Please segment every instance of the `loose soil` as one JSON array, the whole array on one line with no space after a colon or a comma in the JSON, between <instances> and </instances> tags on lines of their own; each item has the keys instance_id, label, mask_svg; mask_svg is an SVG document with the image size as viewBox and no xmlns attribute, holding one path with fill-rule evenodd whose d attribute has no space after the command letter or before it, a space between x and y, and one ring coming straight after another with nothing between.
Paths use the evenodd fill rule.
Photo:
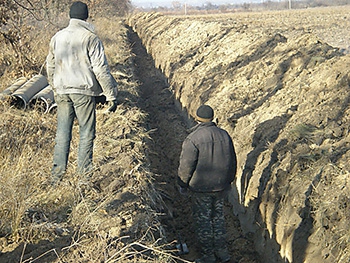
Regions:
<instances>
[{"instance_id":1,"label":"loose soil","mask_svg":"<svg viewBox=\"0 0 350 263\"><path fill-rule=\"evenodd\" d=\"M0 194L2 202L0 224L0 262L182 262L169 252L169 242L180 240L188 245L189 253L180 257L184 260L191 261L199 256L193 232L189 198L179 195L175 181L181 145L192 122L191 118L199 104L206 103L214 108L218 124L231 134L237 151L239 164L236 184L225 207L229 246L234 259L240 262L273 262L322 263L349 262L350 255L349 208L350 135L349 102L350 72L348 7L223 15L218 16L174 17L151 13L134 14L127 20L128 28L118 28L114 21L104 21L114 32L100 34L110 51L111 68L120 86L117 112L110 115L103 114L103 105L98 110L97 136L94 159L97 167L90 184L75 175L74 169L78 144L77 125L74 126L74 135L68 173L59 188L51 189L46 184L49 175L55 130L54 116L16 110L1 102L1 160ZM127 54L116 50L116 43L123 47Z\"/></svg>"},{"instance_id":2,"label":"loose soil","mask_svg":"<svg viewBox=\"0 0 350 263\"><path fill-rule=\"evenodd\" d=\"M147 53L136 33L124 27L119 34L128 36L125 51L129 45L133 55L124 61L125 65L111 63L111 69L119 84L118 109L114 114L103 114L104 106L99 104L97 111L97 134L94 152L94 162L97 168L91 180L91 184L76 175L74 170L78 145L78 123L73 126L73 137L67 174L56 189L47 185L55 134L55 114L44 115L35 109L24 111L10 107L8 103L2 101L1 108L2 113L1 134L2 156L10 155L12 160L4 161L3 173L12 175L11 170L19 170L15 177L9 181L3 175L2 182L2 195L4 200L10 199L22 204L16 210L21 228L14 234L2 228L0 242L0 262L8 263L19 262L159 262L191 262L200 256L192 226L190 198L180 195L175 182L182 143L193 123L178 105L163 73L155 67L153 58ZM225 208L225 216L228 230L227 241L233 258L241 263L260 262L255 251L251 235L242 233L238 218L234 214L232 206L227 200ZM173 252L176 242L186 243L189 253L176 258L177 254ZM21 151L28 157L28 163L19 161ZM8 208L3 206L0 212L6 213L7 209L12 211L13 206ZM0 222L2 227L8 224L4 216ZM152 256L158 250L163 250L164 255ZM111 37L101 35L106 38L107 48Z\"/></svg>"},{"instance_id":3,"label":"loose soil","mask_svg":"<svg viewBox=\"0 0 350 263\"><path fill-rule=\"evenodd\" d=\"M189 254L180 257L192 261L200 256L198 248L196 245L196 236L192 229L191 210L191 205L189 197L180 195L176 186L176 179L178 163L182 142L188 134L188 130L191 123L176 105L174 96L169 88L166 77L157 69L155 68L153 59L147 52L136 33L130 30L129 33L132 50L135 55L135 74L141 83L140 106L148 115L146 122L147 127L151 132L152 139L148 155L150 162L152 172L157 175L156 184L156 189L161 193L165 203L165 210L161 222L166 228L169 241L176 240L181 243L185 243L189 249ZM232 256L237 262L244 263L255 263L259 262L257 254L254 249L253 243L250 237L243 235L239 225L239 219L235 217L230 203L226 201L225 216L228 230L227 239Z\"/></svg>"},{"instance_id":4,"label":"loose soil","mask_svg":"<svg viewBox=\"0 0 350 263\"><path fill-rule=\"evenodd\" d=\"M350 257L349 250L348 211L344 208L349 206L349 125L349 43L349 6L340 7L253 13L243 13L196 16L167 16L156 13L136 13L129 17L128 24L138 33L148 52L154 59L156 68L160 69L168 79L172 92L184 111L193 116L198 106L205 103L214 107L219 126L228 130L234 141L238 155L238 168L237 181L230 199L240 220L240 225L244 233L252 233L256 249L262 257L263 262L347 262Z\"/></svg>"}]
</instances>

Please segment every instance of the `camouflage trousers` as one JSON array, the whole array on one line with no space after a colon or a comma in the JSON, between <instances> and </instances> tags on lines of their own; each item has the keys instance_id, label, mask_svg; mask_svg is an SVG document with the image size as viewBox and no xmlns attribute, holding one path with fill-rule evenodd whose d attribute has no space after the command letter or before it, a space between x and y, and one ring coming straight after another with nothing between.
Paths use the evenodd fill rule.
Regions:
<instances>
[{"instance_id":1,"label":"camouflage trousers","mask_svg":"<svg viewBox=\"0 0 350 263\"><path fill-rule=\"evenodd\" d=\"M226 242L226 235L225 222L223 210L224 202L227 192L203 193L198 193L194 192L191 197L192 199L192 209L193 215L194 229L197 235L197 242L201 250L202 254L210 256L225 253L223 254L228 254Z\"/></svg>"}]
</instances>

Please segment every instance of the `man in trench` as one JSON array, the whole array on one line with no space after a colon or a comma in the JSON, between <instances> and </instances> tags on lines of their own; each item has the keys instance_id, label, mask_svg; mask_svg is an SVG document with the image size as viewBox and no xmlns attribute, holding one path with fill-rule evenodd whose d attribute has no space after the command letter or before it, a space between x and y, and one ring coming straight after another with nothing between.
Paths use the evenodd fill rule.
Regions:
<instances>
[{"instance_id":1,"label":"man in trench","mask_svg":"<svg viewBox=\"0 0 350 263\"><path fill-rule=\"evenodd\" d=\"M231 258L227 248L225 223L223 211L224 201L231 186L235 178L237 166L236 154L232 140L229 134L224 130L220 128L213 122L214 112L210 106L206 105L201 105L196 112L196 119L198 123L183 142L178 171L178 183L180 187L180 194L186 194L190 189L190 196L192 200L192 209L195 232L197 236L198 245L203 255L194 262L201 263L215 263L217 259L221 262L230 262Z\"/></svg>"},{"instance_id":2,"label":"man in trench","mask_svg":"<svg viewBox=\"0 0 350 263\"><path fill-rule=\"evenodd\" d=\"M96 104L95 97L103 94L108 102L108 112L115 112L117 105L116 97L117 95L117 84L110 72L104 51L103 45L101 41L95 33L92 25L86 21L89 16L88 8L86 4L80 1L72 2L69 13L70 19L68 27L65 28L58 32L52 37L49 48L49 53L46 60L47 66L48 81L53 88L57 105L57 130L56 134L51 181L51 185L56 185L62 178L66 171L72 135L72 126L76 117L79 124L79 134L80 138L79 145L77 166L78 170L78 174L83 175L87 178L91 175L92 170L93 142L95 138L96 116Z\"/></svg>"}]
</instances>

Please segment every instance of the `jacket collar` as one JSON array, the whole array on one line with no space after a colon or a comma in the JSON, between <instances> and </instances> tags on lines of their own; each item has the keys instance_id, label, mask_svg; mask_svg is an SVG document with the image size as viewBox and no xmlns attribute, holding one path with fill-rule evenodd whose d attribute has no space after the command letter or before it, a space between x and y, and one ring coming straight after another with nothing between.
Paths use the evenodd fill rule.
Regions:
<instances>
[{"instance_id":1,"label":"jacket collar","mask_svg":"<svg viewBox=\"0 0 350 263\"><path fill-rule=\"evenodd\" d=\"M79 19L71 18L69 22L69 26L77 26L82 27L92 32L93 33L94 33L94 29L95 30L93 25L83 20Z\"/></svg>"},{"instance_id":2,"label":"jacket collar","mask_svg":"<svg viewBox=\"0 0 350 263\"><path fill-rule=\"evenodd\" d=\"M199 123L193 127L191 129L190 127L190 132L192 132L198 129L206 127L215 126L217 125L213 122L201 122Z\"/></svg>"}]
</instances>

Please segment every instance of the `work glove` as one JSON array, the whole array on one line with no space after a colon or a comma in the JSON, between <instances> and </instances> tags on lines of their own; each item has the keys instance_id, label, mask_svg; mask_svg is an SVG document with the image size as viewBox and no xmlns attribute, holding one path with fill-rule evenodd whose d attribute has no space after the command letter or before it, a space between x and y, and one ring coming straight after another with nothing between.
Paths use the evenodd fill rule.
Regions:
<instances>
[{"instance_id":1,"label":"work glove","mask_svg":"<svg viewBox=\"0 0 350 263\"><path fill-rule=\"evenodd\" d=\"M113 101L108 101L107 106L108 104L108 107L106 111L106 113L111 113L116 111L117 107L117 100L111 100Z\"/></svg>"},{"instance_id":2,"label":"work glove","mask_svg":"<svg viewBox=\"0 0 350 263\"><path fill-rule=\"evenodd\" d=\"M188 194L188 188L180 187L179 186L179 191L181 195L187 196Z\"/></svg>"}]
</instances>

